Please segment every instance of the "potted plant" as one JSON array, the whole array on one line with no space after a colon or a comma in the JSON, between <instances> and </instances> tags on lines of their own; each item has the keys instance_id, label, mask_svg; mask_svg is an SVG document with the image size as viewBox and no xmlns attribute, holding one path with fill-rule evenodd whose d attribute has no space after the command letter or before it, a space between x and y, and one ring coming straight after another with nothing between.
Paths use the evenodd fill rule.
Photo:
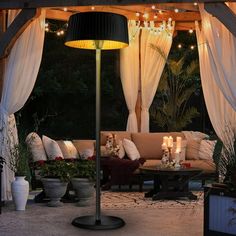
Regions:
<instances>
[{"instance_id":1,"label":"potted plant","mask_svg":"<svg viewBox=\"0 0 236 236\"><path fill-rule=\"evenodd\" d=\"M71 180L73 188L78 198L78 206L85 206L89 205L92 201L94 197L95 171L95 161L91 159L87 159L85 160L78 160L80 161L74 163L75 165L75 175Z\"/></svg>"},{"instance_id":2,"label":"potted plant","mask_svg":"<svg viewBox=\"0 0 236 236\"><path fill-rule=\"evenodd\" d=\"M56 157L55 160L49 161L38 161L39 173L42 177L41 181L42 181L45 194L50 200L47 205L51 207L55 207L60 206L64 203L60 202L61 198L65 195L67 188L68 184L75 173L74 163L65 160L60 157Z\"/></svg>"},{"instance_id":3,"label":"potted plant","mask_svg":"<svg viewBox=\"0 0 236 236\"><path fill-rule=\"evenodd\" d=\"M26 176L29 176L29 160L30 154L27 148L24 144L20 143L11 148L10 151L10 158L9 163L7 163L9 168L14 172L15 176L15 180L11 183L11 187L12 195L16 210L25 210L26 205L29 193L29 183L26 179L25 181Z\"/></svg>"}]
</instances>

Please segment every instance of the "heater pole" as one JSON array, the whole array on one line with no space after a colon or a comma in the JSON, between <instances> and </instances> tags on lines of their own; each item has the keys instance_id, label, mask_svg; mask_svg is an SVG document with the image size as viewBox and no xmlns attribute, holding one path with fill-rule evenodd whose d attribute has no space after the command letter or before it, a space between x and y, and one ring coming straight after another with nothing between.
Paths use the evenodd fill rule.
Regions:
<instances>
[{"instance_id":1,"label":"heater pole","mask_svg":"<svg viewBox=\"0 0 236 236\"><path fill-rule=\"evenodd\" d=\"M101 220L101 209L100 204L101 200L100 179L100 153L100 131L101 121L100 123L101 118L101 114L100 110L101 106L101 49L98 47L101 46L96 44L96 92L96 221L99 223Z\"/></svg>"}]
</instances>

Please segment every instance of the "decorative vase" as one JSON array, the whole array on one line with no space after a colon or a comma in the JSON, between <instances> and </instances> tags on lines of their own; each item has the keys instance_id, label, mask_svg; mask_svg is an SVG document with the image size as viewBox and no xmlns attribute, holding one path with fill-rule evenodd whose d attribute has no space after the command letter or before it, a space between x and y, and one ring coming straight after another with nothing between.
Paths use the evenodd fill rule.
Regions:
<instances>
[{"instance_id":1,"label":"decorative vase","mask_svg":"<svg viewBox=\"0 0 236 236\"><path fill-rule=\"evenodd\" d=\"M11 188L13 200L15 205L15 209L18 211L24 211L26 206L27 201L29 193L29 182L25 180L25 176L16 176L14 181L11 184Z\"/></svg>"},{"instance_id":2,"label":"decorative vase","mask_svg":"<svg viewBox=\"0 0 236 236\"><path fill-rule=\"evenodd\" d=\"M47 204L47 206L52 207L56 207L64 205L62 204L64 203L60 202L62 196L63 197L65 195L67 188L68 182L63 182L58 178L42 178L43 187L45 192L45 194L50 200Z\"/></svg>"},{"instance_id":3,"label":"decorative vase","mask_svg":"<svg viewBox=\"0 0 236 236\"><path fill-rule=\"evenodd\" d=\"M73 189L74 189L79 201L78 201L77 205L80 206L87 206L92 204L90 203L93 203L95 191L94 186L94 182L93 182L86 178L72 178L71 183L72 181Z\"/></svg>"}]
</instances>

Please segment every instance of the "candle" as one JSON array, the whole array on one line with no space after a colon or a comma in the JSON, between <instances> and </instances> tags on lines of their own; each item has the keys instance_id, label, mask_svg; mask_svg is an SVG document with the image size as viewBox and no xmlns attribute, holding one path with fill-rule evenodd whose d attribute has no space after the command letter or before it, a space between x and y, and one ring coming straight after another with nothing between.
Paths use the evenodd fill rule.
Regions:
<instances>
[{"instance_id":1,"label":"candle","mask_svg":"<svg viewBox=\"0 0 236 236\"><path fill-rule=\"evenodd\" d=\"M172 148L173 146L173 140L172 136L169 136L168 141L168 148Z\"/></svg>"},{"instance_id":2,"label":"candle","mask_svg":"<svg viewBox=\"0 0 236 236\"><path fill-rule=\"evenodd\" d=\"M178 153L176 149L175 156L176 163L179 163L180 159L180 154L179 151Z\"/></svg>"},{"instance_id":3,"label":"candle","mask_svg":"<svg viewBox=\"0 0 236 236\"><path fill-rule=\"evenodd\" d=\"M177 137L176 140L176 149L180 150L178 151L181 152L181 146L182 138L181 137Z\"/></svg>"},{"instance_id":4,"label":"candle","mask_svg":"<svg viewBox=\"0 0 236 236\"><path fill-rule=\"evenodd\" d=\"M168 145L168 138L169 137L165 136L163 138L163 145L164 143L167 147Z\"/></svg>"},{"instance_id":5,"label":"candle","mask_svg":"<svg viewBox=\"0 0 236 236\"><path fill-rule=\"evenodd\" d=\"M162 150L166 150L167 148L167 147L166 143L163 142L162 146Z\"/></svg>"}]
</instances>

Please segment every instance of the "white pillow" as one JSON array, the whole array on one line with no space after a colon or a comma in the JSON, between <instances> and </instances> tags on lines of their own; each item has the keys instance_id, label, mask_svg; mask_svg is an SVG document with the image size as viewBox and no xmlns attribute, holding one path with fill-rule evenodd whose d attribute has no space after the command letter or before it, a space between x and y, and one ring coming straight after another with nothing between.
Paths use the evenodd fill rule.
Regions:
<instances>
[{"instance_id":1,"label":"white pillow","mask_svg":"<svg viewBox=\"0 0 236 236\"><path fill-rule=\"evenodd\" d=\"M186 136L184 137L188 140L197 139L202 139L200 140L207 138L209 138L209 135L206 134L198 131L182 131L182 133Z\"/></svg>"},{"instance_id":2,"label":"white pillow","mask_svg":"<svg viewBox=\"0 0 236 236\"><path fill-rule=\"evenodd\" d=\"M186 151L187 144L187 140L182 140L181 143L181 150L180 157L180 161L185 161ZM175 141L173 144L173 148L172 152L175 159L175 155L176 147L177 143Z\"/></svg>"},{"instance_id":3,"label":"white pillow","mask_svg":"<svg viewBox=\"0 0 236 236\"><path fill-rule=\"evenodd\" d=\"M57 142L54 140L48 137L43 135L42 139L43 143L45 149L49 160L55 160L56 157L62 157L64 160L64 157L60 148Z\"/></svg>"},{"instance_id":4,"label":"white pillow","mask_svg":"<svg viewBox=\"0 0 236 236\"><path fill-rule=\"evenodd\" d=\"M72 142L70 141L64 141L65 146L66 146L69 157L70 158L78 158L78 152L76 148Z\"/></svg>"},{"instance_id":5,"label":"white pillow","mask_svg":"<svg viewBox=\"0 0 236 236\"><path fill-rule=\"evenodd\" d=\"M136 146L132 141L127 139L123 139L123 143L124 149L127 154L128 157L132 160L136 160L140 158L140 154Z\"/></svg>"},{"instance_id":6,"label":"white pillow","mask_svg":"<svg viewBox=\"0 0 236 236\"><path fill-rule=\"evenodd\" d=\"M32 157L34 162L42 160L46 161L47 159L46 153L44 148L43 143L41 139L37 133L33 132L27 135L25 142L26 141L27 146L28 146L30 151L32 155Z\"/></svg>"},{"instance_id":7,"label":"white pillow","mask_svg":"<svg viewBox=\"0 0 236 236\"><path fill-rule=\"evenodd\" d=\"M81 159L86 159L93 156L94 152L94 149L86 149L82 151L81 154Z\"/></svg>"},{"instance_id":8,"label":"white pillow","mask_svg":"<svg viewBox=\"0 0 236 236\"><path fill-rule=\"evenodd\" d=\"M121 159L123 159L125 155L125 151L122 140L121 139L118 143L119 147L118 157Z\"/></svg>"},{"instance_id":9,"label":"white pillow","mask_svg":"<svg viewBox=\"0 0 236 236\"><path fill-rule=\"evenodd\" d=\"M199 159L206 160L212 160L213 162L213 155L215 146L217 141L215 140L202 140L200 144L199 153Z\"/></svg>"}]
</instances>

